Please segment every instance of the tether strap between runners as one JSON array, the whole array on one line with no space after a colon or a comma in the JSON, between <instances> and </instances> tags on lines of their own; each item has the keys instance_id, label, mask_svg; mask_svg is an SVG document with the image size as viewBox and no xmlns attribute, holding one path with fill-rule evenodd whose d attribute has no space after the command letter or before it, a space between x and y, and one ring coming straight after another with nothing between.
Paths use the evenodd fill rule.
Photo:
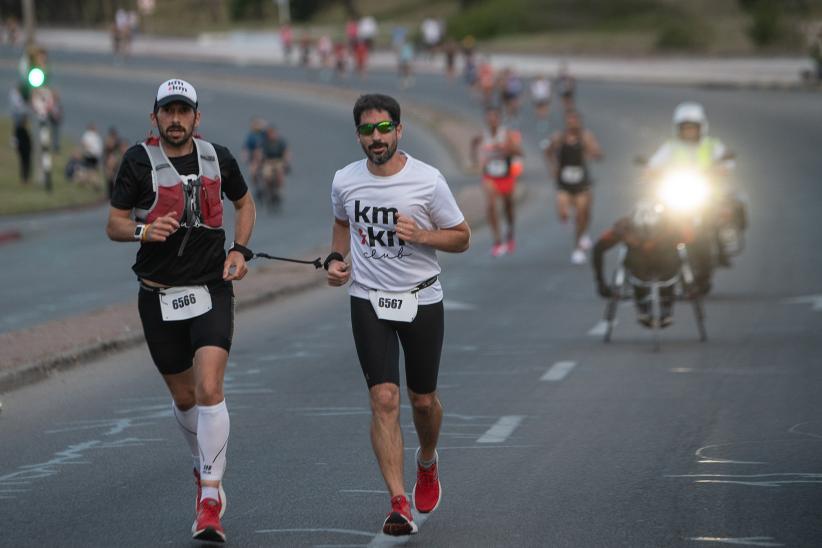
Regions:
<instances>
[{"instance_id":1,"label":"tether strap between runners","mask_svg":"<svg viewBox=\"0 0 822 548\"><path fill-rule=\"evenodd\" d=\"M314 265L316 269L322 268L322 262L320 257L314 260L303 260L287 258L280 257L274 256L264 253L253 253L252 259L255 258L263 258L272 260L276 260L290 262L302 264L309 264Z\"/></svg>"},{"instance_id":2,"label":"tether strap between runners","mask_svg":"<svg viewBox=\"0 0 822 548\"><path fill-rule=\"evenodd\" d=\"M319 269L323 267L321 257L311 261L287 258L270 255L266 253L256 253L246 247L234 242L232 246L229 250L229 252L234 251L241 253L246 261L256 258L261 258L304 264L310 264L315 266L315 268Z\"/></svg>"}]
</instances>

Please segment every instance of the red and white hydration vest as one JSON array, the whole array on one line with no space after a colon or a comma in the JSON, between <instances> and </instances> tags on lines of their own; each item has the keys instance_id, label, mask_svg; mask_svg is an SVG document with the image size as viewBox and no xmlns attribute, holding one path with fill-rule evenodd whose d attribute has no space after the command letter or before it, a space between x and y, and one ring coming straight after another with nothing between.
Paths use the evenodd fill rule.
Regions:
<instances>
[{"instance_id":1,"label":"red and white hydration vest","mask_svg":"<svg viewBox=\"0 0 822 548\"><path fill-rule=\"evenodd\" d=\"M185 218L184 226L201 226L213 229L222 229L223 207L222 200L220 166L214 146L209 142L195 138L194 142L198 159L199 175L182 176L178 173L160 145L158 137L151 137L142 144L147 152L151 164L152 174L152 182L155 198L151 207L147 209L135 209L135 217L140 222L149 223L172 212L177 212L176 218L179 223Z\"/></svg>"}]
</instances>

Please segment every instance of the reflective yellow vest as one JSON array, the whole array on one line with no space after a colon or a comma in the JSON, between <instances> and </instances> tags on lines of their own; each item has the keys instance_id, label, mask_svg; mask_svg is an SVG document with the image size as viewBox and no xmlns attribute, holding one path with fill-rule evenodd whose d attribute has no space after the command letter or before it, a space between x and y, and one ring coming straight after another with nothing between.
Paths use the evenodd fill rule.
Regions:
<instances>
[{"instance_id":1,"label":"reflective yellow vest","mask_svg":"<svg viewBox=\"0 0 822 548\"><path fill-rule=\"evenodd\" d=\"M715 165L714 155L714 151L718 141L711 137L703 137L695 148L693 146L684 144L678 140L668 141L672 149L672 163L675 165L691 165L696 161L696 165L699 169L706 170L711 168ZM697 152L694 156L694 150Z\"/></svg>"}]
</instances>

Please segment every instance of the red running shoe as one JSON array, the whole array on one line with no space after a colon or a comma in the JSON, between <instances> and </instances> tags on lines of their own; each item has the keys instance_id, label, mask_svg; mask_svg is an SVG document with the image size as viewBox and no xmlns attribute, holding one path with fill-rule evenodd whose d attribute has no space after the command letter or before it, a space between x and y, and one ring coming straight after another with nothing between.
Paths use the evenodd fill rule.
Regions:
<instances>
[{"instance_id":1,"label":"red running shoe","mask_svg":"<svg viewBox=\"0 0 822 548\"><path fill-rule=\"evenodd\" d=\"M404 495L397 495L391 499L391 504L392 508L383 525L383 533L394 536L398 536L414 534L418 532L418 528L413 519L409 503L407 499Z\"/></svg>"},{"instance_id":2,"label":"red running shoe","mask_svg":"<svg viewBox=\"0 0 822 548\"><path fill-rule=\"evenodd\" d=\"M220 521L220 514L222 505L219 501L208 498L199 502L198 507L197 518L192 529L192 537L198 540L214 542L225 542L226 539L224 531Z\"/></svg>"},{"instance_id":3,"label":"red running shoe","mask_svg":"<svg viewBox=\"0 0 822 548\"><path fill-rule=\"evenodd\" d=\"M413 490L413 497L414 507L421 513L427 513L431 512L437 508L441 500L442 490L438 475L438 466L436 461L430 468L426 469L419 464L419 448L416 453L417 457L417 480ZM439 459L435 451L435 459Z\"/></svg>"},{"instance_id":4,"label":"red running shoe","mask_svg":"<svg viewBox=\"0 0 822 548\"><path fill-rule=\"evenodd\" d=\"M197 514L199 503L202 493L201 475L198 469L194 468L193 471L195 482L197 490L195 502L195 515ZM219 486L219 499L221 506L220 517L222 518L226 510L227 502L226 495L224 490L222 480Z\"/></svg>"}]
</instances>

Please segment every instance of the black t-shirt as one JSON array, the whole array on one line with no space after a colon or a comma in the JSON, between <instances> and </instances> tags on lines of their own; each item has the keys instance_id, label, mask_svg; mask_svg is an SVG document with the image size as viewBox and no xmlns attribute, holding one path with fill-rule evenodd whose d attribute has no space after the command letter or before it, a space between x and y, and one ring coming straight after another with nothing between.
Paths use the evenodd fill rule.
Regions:
<instances>
[{"instance_id":1,"label":"black t-shirt","mask_svg":"<svg viewBox=\"0 0 822 548\"><path fill-rule=\"evenodd\" d=\"M180 228L164 242L152 242L141 244L135 263L132 268L137 276L165 285L174 286L207 284L221 279L225 255L225 231L199 227L198 228ZM125 154L115 179L111 202L112 207L119 209L150 209L155 199L152 182L151 164L146 150L140 144L130 147ZM233 202L246 195L247 186L235 159L226 147L214 144L221 174L221 187L223 195ZM169 158L173 166L180 175L192 175L200 173L196 150L185 156ZM178 251L187 231L191 232L182 255L178 257Z\"/></svg>"}]
</instances>

